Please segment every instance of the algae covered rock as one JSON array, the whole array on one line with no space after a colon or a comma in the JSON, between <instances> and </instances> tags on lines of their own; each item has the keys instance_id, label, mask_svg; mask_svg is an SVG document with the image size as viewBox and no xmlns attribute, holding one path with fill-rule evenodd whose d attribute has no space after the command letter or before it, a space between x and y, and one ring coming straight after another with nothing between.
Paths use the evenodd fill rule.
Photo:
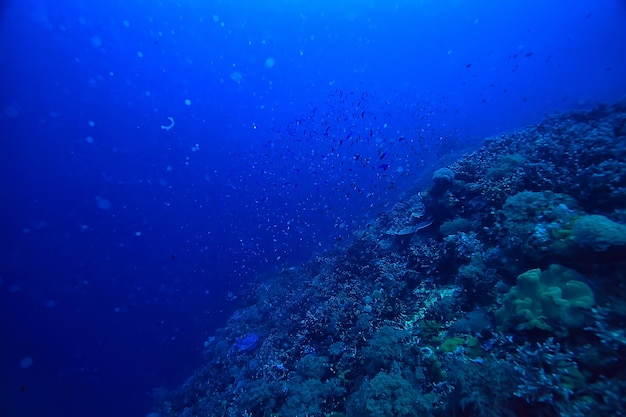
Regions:
<instances>
[{"instance_id":1,"label":"algae covered rock","mask_svg":"<svg viewBox=\"0 0 626 417\"><path fill-rule=\"evenodd\" d=\"M390 223L385 233L391 235L403 236L412 234L431 225L433 221L426 211L426 207L420 195L418 194L413 196L408 200L399 202L393 207L390 218Z\"/></svg>"},{"instance_id":2,"label":"algae covered rock","mask_svg":"<svg viewBox=\"0 0 626 417\"><path fill-rule=\"evenodd\" d=\"M570 196L546 190L541 192L524 191L511 196L506 201L501 211L504 229L508 232L502 246L517 251L521 251L533 262L539 262L546 258L551 258L555 255L569 256L576 245L571 237L572 222L579 214L576 201Z\"/></svg>"},{"instance_id":3,"label":"algae covered rock","mask_svg":"<svg viewBox=\"0 0 626 417\"><path fill-rule=\"evenodd\" d=\"M561 331L582 326L585 318L585 311L590 309L595 303L594 294L590 287L583 282L584 277L576 271L553 263L545 272L538 269L532 269L521 274L517 278L517 284L505 295L502 307L496 311L495 316L501 327L506 328L513 327L519 330L525 330L538 329L550 331Z\"/></svg>"}]
</instances>

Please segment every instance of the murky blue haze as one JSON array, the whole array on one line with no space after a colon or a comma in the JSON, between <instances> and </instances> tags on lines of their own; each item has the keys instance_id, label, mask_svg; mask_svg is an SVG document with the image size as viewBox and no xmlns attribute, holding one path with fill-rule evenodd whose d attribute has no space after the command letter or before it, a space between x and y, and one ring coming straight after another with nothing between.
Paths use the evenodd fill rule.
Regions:
<instances>
[{"instance_id":1,"label":"murky blue haze","mask_svg":"<svg viewBox=\"0 0 626 417\"><path fill-rule=\"evenodd\" d=\"M486 137L539 122L545 113L590 107L597 101L613 100L626 93L626 2L616 0L546 1L279 1L134 1L3 0L0 27L1 234L0 269L0 414L4 416L138 416L149 414L155 391L178 386L201 361L203 343L236 307L238 290L260 274L297 264L317 252L349 240L353 229L368 223L447 159L477 145Z\"/></svg>"}]
</instances>

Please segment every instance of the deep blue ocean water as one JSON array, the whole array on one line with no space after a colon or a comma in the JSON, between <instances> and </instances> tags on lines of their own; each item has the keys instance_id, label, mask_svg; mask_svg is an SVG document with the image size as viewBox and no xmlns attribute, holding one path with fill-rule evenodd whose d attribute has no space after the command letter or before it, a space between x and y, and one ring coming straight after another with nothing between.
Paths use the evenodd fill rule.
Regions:
<instances>
[{"instance_id":1,"label":"deep blue ocean water","mask_svg":"<svg viewBox=\"0 0 626 417\"><path fill-rule=\"evenodd\" d=\"M179 385L201 361L203 343L237 306L237 292L259 275L302 262L314 254L350 239L351 231L373 219L446 159L478 145L486 137L539 122L546 113L584 108L621 97L626 91L626 2L616 0L472 2L440 1L128 1L4 0L0 14L1 247L0 256L0 416L142 416L149 413L156 394Z\"/></svg>"}]
</instances>

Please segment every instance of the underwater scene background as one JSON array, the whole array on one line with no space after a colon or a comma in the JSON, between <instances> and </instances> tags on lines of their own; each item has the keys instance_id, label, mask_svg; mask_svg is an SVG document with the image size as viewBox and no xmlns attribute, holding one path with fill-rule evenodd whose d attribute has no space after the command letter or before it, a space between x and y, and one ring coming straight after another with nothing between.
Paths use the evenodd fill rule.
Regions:
<instances>
[{"instance_id":1,"label":"underwater scene background","mask_svg":"<svg viewBox=\"0 0 626 417\"><path fill-rule=\"evenodd\" d=\"M583 416L626 415L626 99L626 3L621 0L469 2L447 1L131 1L7 0L0 2L1 256L0 260L0 414L4 416Z\"/></svg>"}]
</instances>

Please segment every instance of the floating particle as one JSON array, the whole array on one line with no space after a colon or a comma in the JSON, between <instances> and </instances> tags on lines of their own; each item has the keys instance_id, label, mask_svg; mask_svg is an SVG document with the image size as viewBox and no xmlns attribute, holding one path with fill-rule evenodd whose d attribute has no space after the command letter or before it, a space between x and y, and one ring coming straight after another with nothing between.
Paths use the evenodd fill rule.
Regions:
<instances>
[{"instance_id":1,"label":"floating particle","mask_svg":"<svg viewBox=\"0 0 626 417\"><path fill-rule=\"evenodd\" d=\"M97 206L101 209L103 210L107 210L111 209L112 205L112 204L109 200L105 198L100 196L96 196L95 198Z\"/></svg>"},{"instance_id":2,"label":"floating particle","mask_svg":"<svg viewBox=\"0 0 626 417\"><path fill-rule=\"evenodd\" d=\"M33 362L33 358L28 356L26 356L21 359L19 363L21 368L26 369L32 366Z\"/></svg>"}]
</instances>

